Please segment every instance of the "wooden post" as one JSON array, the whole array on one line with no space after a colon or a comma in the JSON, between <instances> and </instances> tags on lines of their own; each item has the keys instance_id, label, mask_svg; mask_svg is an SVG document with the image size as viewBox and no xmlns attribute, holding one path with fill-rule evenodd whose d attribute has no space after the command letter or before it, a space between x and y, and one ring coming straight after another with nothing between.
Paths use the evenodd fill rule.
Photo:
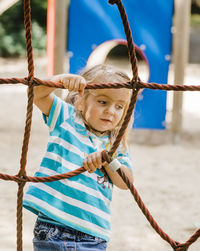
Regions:
<instances>
[{"instance_id":1,"label":"wooden post","mask_svg":"<svg viewBox=\"0 0 200 251\"><path fill-rule=\"evenodd\" d=\"M64 72L68 72L68 64L66 55L67 45L67 34L68 8L70 0L48 0L48 4L47 27L47 53L48 61L47 72L47 76L50 76L60 74ZM62 95L62 90L58 88L55 92L56 95L61 97Z\"/></svg>"},{"instance_id":2,"label":"wooden post","mask_svg":"<svg viewBox=\"0 0 200 251\"><path fill-rule=\"evenodd\" d=\"M66 51L67 43L66 45L67 37L67 30L68 10L69 0L58 0L60 1L52 0L48 0L48 4L47 27L47 50L48 62L47 75L49 76L62 73L68 69L64 69L66 66L65 61L66 63Z\"/></svg>"},{"instance_id":3,"label":"wooden post","mask_svg":"<svg viewBox=\"0 0 200 251\"><path fill-rule=\"evenodd\" d=\"M191 0L174 0L175 6L174 26L175 28L173 44L173 52L174 74L174 84L184 84L184 79L185 67L188 60L189 48L189 32L190 22L191 4ZM182 125L182 112L183 92L174 92L173 101L172 123L171 128L175 142L177 141Z\"/></svg>"},{"instance_id":4,"label":"wooden post","mask_svg":"<svg viewBox=\"0 0 200 251\"><path fill-rule=\"evenodd\" d=\"M67 26L68 14L68 10L69 0L59 0L57 1L56 2L55 22L55 44L54 51L55 49L54 56L54 74L59 74L67 71L67 69L65 69L66 65L66 51L67 43L66 45L67 37Z\"/></svg>"}]
</instances>

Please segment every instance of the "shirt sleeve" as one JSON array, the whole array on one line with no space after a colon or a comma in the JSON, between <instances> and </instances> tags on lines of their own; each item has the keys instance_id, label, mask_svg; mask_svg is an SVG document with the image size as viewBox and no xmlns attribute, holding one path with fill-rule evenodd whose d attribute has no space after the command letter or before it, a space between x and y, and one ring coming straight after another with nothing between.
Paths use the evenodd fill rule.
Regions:
<instances>
[{"instance_id":1,"label":"shirt sleeve","mask_svg":"<svg viewBox=\"0 0 200 251\"><path fill-rule=\"evenodd\" d=\"M116 157L121 164L127 166L132 172L133 170L132 165L132 161L128 148L125 153L119 152L118 153Z\"/></svg>"},{"instance_id":2,"label":"shirt sleeve","mask_svg":"<svg viewBox=\"0 0 200 251\"><path fill-rule=\"evenodd\" d=\"M69 110L69 104L68 104L59 98L55 95L54 96L53 104L52 104L50 112L48 118L44 113L43 116L44 121L50 129L51 132L53 130L61 124L68 118Z\"/></svg>"}]
</instances>

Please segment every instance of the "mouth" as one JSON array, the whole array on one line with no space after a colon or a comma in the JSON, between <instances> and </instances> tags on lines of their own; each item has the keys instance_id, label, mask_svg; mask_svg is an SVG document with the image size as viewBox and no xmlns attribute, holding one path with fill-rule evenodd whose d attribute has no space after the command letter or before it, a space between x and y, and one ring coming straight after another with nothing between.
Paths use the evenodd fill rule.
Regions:
<instances>
[{"instance_id":1,"label":"mouth","mask_svg":"<svg viewBox=\"0 0 200 251\"><path fill-rule=\"evenodd\" d=\"M102 119L100 120L106 123L111 123L113 122L109 119Z\"/></svg>"}]
</instances>

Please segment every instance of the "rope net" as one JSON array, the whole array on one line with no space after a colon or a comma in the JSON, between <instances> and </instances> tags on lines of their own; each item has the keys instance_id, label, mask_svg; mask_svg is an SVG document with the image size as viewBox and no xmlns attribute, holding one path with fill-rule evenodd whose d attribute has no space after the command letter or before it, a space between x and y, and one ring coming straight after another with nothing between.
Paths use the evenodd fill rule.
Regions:
<instances>
[{"instance_id":1,"label":"rope net","mask_svg":"<svg viewBox=\"0 0 200 251\"><path fill-rule=\"evenodd\" d=\"M27 182L49 182L69 178L79 174L86 170L82 167L81 167L73 171L63 174L45 177L33 177L27 176L26 171L27 155L31 129L33 105L34 90L34 86L41 85L47 86L49 87L64 88L62 84L49 81L43 81L34 77L34 65L32 44L31 25L31 15L30 0L24 0L24 20L26 43L26 47L28 63L28 77L22 78L0 78L0 84L16 84L21 83L28 86L28 100L26 117L23 141L20 162L20 168L17 174L13 176L6 174L0 173L0 179L8 181L14 181L18 183L17 204L17 251L23 251L22 234L22 215L23 209L22 205L23 197L23 191L24 187ZM145 83L141 81L138 75L138 71L136 54L131 32L125 10L121 0L108 0L111 5L116 4L120 13L126 35L129 57L131 63L133 76L132 80L126 83L88 84L85 89L123 88L127 88L132 89L131 101L122 125L114 143L109 151L102 151L102 159L110 163L112 160L112 156L118 147L130 120L137 100L137 96L140 89L146 88L154 90L177 91L200 91L200 85L195 86L189 85L174 85L151 83ZM128 187L139 207L155 231L166 241L170 244L173 250L180 251L188 250L189 246L197 240L200 236L200 228L184 243L180 243L170 238L159 226L154 219L149 211L146 207L134 186L130 181L121 168L116 170Z\"/></svg>"}]
</instances>

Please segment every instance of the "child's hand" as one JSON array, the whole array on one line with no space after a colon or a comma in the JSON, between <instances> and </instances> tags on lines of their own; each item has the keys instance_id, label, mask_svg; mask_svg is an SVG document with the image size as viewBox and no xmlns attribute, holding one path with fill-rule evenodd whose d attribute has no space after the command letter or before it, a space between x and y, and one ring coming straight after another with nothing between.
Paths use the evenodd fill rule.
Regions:
<instances>
[{"instance_id":1,"label":"child's hand","mask_svg":"<svg viewBox=\"0 0 200 251\"><path fill-rule=\"evenodd\" d=\"M97 168L100 169L101 169L103 163L102 162L101 152L96 152L89 154L85 159L83 163L83 167L90 173L91 173L95 172Z\"/></svg>"},{"instance_id":2,"label":"child's hand","mask_svg":"<svg viewBox=\"0 0 200 251\"><path fill-rule=\"evenodd\" d=\"M82 76L73 74L63 74L55 76L52 79L52 81L59 82L63 83L64 87L70 91L79 92L81 96L84 94L84 90L86 86L86 81Z\"/></svg>"}]
</instances>

